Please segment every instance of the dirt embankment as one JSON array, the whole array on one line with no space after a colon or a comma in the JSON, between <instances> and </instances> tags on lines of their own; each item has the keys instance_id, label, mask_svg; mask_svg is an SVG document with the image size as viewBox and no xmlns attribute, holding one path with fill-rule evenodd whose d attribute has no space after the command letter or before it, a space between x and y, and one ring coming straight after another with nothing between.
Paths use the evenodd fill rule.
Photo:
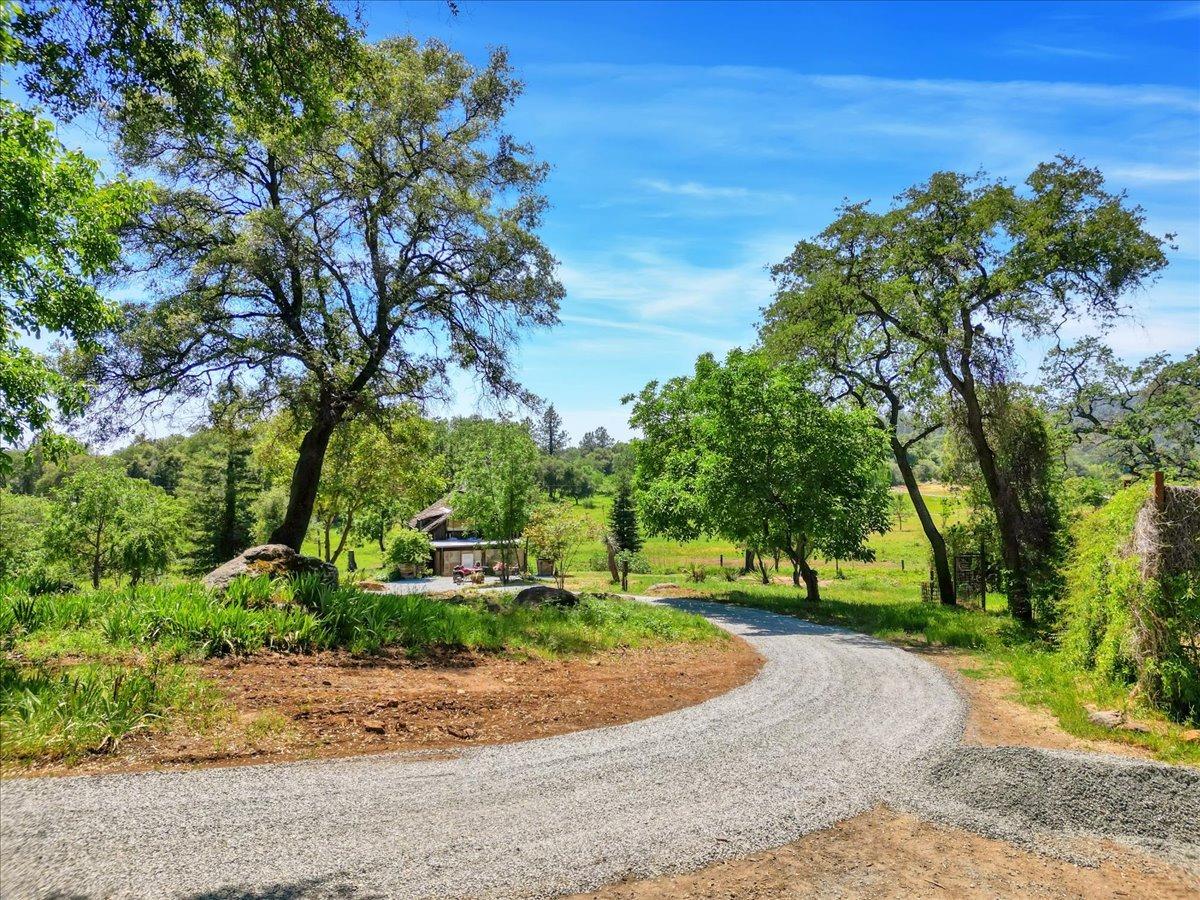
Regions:
<instances>
[{"instance_id":1,"label":"dirt embankment","mask_svg":"<svg viewBox=\"0 0 1200 900\"><path fill-rule=\"evenodd\" d=\"M1107 753L1149 760L1154 759L1154 755L1147 747L1117 741L1097 740L1075 736L1063 729L1056 717L1046 710L1031 708L1014 699L1019 689L1013 679L992 675L983 678L971 677L971 671L979 667L978 660L968 653L946 648L922 648L915 651L947 673L967 700L969 712L964 737L966 743L981 746L1017 746Z\"/></svg>"},{"instance_id":2,"label":"dirt embankment","mask_svg":"<svg viewBox=\"0 0 1200 900\"><path fill-rule=\"evenodd\" d=\"M494 655L463 653L416 661L401 656L355 657L343 652L302 655L263 654L215 661L202 665L200 673L225 696L225 713L204 727L146 731L127 738L114 755L90 757L69 768L60 764L27 770L27 774L63 774L186 768L281 761L416 749L445 750L530 739L637 720L699 703L749 681L760 669L763 659L740 638L701 644L670 645L608 652L586 658L554 660L506 658Z\"/></svg>"}]
</instances>

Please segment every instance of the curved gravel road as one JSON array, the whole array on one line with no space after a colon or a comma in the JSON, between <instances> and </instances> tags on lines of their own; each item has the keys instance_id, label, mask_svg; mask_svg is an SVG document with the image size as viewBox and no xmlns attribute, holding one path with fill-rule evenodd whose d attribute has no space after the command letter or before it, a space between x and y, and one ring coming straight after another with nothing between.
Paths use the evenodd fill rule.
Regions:
<instances>
[{"instance_id":1,"label":"curved gravel road","mask_svg":"<svg viewBox=\"0 0 1200 900\"><path fill-rule=\"evenodd\" d=\"M529 742L475 749L450 758L410 753L336 760L172 773L13 780L0 783L0 880L3 896L414 897L548 896L595 887L622 877L680 871L787 842L886 800L985 830L1024 829L1031 823L1014 812L981 805L961 762L962 701L936 667L875 639L757 610L679 601L749 640L767 661L751 683L694 707L634 723ZM1105 824L1058 811L1031 824L1045 830L1103 832ZM1200 780L1185 776L1165 789L1179 813L1200 810ZM1156 835L1154 846L1177 858L1190 858L1191 834ZM1141 819L1113 836L1143 845ZM1163 766L1141 766L1151 776L1139 789L1153 794ZM1102 777L1090 788L1104 793Z\"/></svg>"}]
</instances>

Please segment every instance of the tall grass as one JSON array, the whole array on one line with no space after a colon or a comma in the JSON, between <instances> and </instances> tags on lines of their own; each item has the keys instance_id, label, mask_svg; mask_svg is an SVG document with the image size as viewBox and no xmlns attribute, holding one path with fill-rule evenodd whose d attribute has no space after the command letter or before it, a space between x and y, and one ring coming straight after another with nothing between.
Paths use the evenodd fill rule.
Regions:
<instances>
[{"instance_id":1,"label":"tall grass","mask_svg":"<svg viewBox=\"0 0 1200 900\"><path fill-rule=\"evenodd\" d=\"M481 603L449 603L419 595L372 594L350 587L333 589L309 577L286 583L261 578L236 581L223 596L194 585L92 592L60 597L32 597L10 590L0 602L0 630L21 656L35 659L72 653L90 656L89 649L157 651L157 655L209 657L271 649L289 653L342 647L358 653L375 653L388 646L416 653L439 649L477 649L534 652L547 654L574 653L654 642L708 640L723 633L699 617L613 599L585 598L577 608L522 608L509 599L496 610Z\"/></svg>"},{"instance_id":2,"label":"tall grass","mask_svg":"<svg viewBox=\"0 0 1200 900\"><path fill-rule=\"evenodd\" d=\"M44 668L25 669L6 663L0 665L0 760L73 758L89 752L111 752L128 734L147 727L186 701L194 689L178 667L133 670L111 666L79 665L58 672Z\"/></svg>"}]
</instances>

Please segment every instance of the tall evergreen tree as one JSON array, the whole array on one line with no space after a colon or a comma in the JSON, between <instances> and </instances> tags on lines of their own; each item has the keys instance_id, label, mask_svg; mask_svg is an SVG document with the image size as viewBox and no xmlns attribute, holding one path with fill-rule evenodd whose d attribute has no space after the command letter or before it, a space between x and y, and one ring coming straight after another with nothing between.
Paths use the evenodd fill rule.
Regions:
<instances>
[{"instance_id":1,"label":"tall evergreen tree","mask_svg":"<svg viewBox=\"0 0 1200 900\"><path fill-rule=\"evenodd\" d=\"M213 429L198 436L200 445L185 465L179 491L186 504L188 525L193 544L188 563L195 571L208 571L236 556L255 542L255 521L254 502L261 486L251 460L252 444L250 431L245 421L248 411L235 395L224 395L213 409Z\"/></svg>"},{"instance_id":2,"label":"tall evergreen tree","mask_svg":"<svg viewBox=\"0 0 1200 900\"><path fill-rule=\"evenodd\" d=\"M633 500L631 487L628 480L622 479L618 486L609 520L610 532L619 550L637 552L644 545L639 532L636 511Z\"/></svg>"},{"instance_id":3,"label":"tall evergreen tree","mask_svg":"<svg viewBox=\"0 0 1200 900\"><path fill-rule=\"evenodd\" d=\"M540 418L533 423L532 434L539 448L548 456L556 456L565 448L569 440L569 436L562 427L562 418L552 403L545 409Z\"/></svg>"}]
</instances>

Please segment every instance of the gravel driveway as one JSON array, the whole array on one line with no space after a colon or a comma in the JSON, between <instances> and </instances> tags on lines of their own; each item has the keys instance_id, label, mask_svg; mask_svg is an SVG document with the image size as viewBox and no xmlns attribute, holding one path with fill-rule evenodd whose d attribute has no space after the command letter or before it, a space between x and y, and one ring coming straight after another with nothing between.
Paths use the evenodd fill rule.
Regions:
<instances>
[{"instance_id":1,"label":"gravel driveway","mask_svg":"<svg viewBox=\"0 0 1200 900\"><path fill-rule=\"evenodd\" d=\"M1045 790L1061 760L1076 768L1077 754L1048 754L1043 781L1023 786L1005 768L1005 758L984 757L986 776L977 790L969 773L976 751L958 747L964 712L962 701L938 670L917 657L866 637L756 610L681 601L749 640L768 661L751 683L700 705L644 721L519 744L480 748L451 757L411 754L188 772L4 781L0 786L0 863L4 896L387 897L545 896L593 887L626 876L678 871L783 843L887 800L987 832L1099 833L1155 848L1178 860L1194 859L1200 808L1200 777L1164 767L1122 763L1141 796L1128 816L1106 820L1104 773L1086 780L1089 801L1078 814L1060 789L1046 807ZM1190 825L1163 828L1195 811Z\"/></svg>"}]
</instances>

